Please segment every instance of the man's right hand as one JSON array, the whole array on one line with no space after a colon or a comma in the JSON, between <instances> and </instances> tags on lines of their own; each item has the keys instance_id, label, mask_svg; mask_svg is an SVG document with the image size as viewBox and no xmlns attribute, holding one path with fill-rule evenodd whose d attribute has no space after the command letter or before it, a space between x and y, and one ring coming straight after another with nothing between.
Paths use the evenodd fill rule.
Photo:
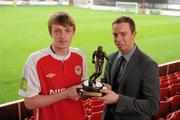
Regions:
<instances>
[{"instance_id":1,"label":"man's right hand","mask_svg":"<svg viewBox=\"0 0 180 120\"><path fill-rule=\"evenodd\" d=\"M117 94L113 91L109 89L103 89L99 91L105 94L103 97L98 97L99 100L101 100L106 104L113 104L117 102L119 98L119 95Z\"/></svg>"}]
</instances>

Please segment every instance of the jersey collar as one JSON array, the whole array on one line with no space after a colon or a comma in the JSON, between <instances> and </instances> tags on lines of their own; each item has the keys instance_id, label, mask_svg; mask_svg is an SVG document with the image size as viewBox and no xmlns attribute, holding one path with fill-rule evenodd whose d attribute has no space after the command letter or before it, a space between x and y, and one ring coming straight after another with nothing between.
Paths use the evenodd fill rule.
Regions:
<instances>
[{"instance_id":1,"label":"jersey collar","mask_svg":"<svg viewBox=\"0 0 180 120\"><path fill-rule=\"evenodd\" d=\"M54 58L58 60L64 61L68 59L70 57L71 53L70 47L68 53L66 56L62 56L55 54L55 53L51 47L51 44L49 47L50 55Z\"/></svg>"}]
</instances>

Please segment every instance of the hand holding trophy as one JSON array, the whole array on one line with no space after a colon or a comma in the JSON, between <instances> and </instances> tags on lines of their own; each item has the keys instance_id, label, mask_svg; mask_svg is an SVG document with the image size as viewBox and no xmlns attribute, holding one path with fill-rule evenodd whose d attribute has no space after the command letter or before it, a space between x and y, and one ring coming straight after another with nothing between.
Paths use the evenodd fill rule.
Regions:
<instances>
[{"instance_id":1,"label":"hand holding trophy","mask_svg":"<svg viewBox=\"0 0 180 120\"><path fill-rule=\"evenodd\" d=\"M100 92L101 88L102 90L104 86L99 80L96 79L102 74L104 59L106 59L108 62L108 58L106 54L103 50L103 47L102 46L98 46L97 50L93 52L92 57L92 63L95 64L95 72L90 76L88 80L84 80L82 83L83 88L78 88L77 90L79 94L79 95L87 97L99 96L103 96L103 93ZM95 59L96 57L96 61Z\"/></svg>"}]
</instances>

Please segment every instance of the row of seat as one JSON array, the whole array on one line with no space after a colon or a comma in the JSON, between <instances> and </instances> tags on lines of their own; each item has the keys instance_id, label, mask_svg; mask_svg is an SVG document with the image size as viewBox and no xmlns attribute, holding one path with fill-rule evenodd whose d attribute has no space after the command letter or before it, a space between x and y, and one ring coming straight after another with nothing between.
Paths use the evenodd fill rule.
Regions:
<instances>
[{"instance_id":1,"label":"row of seat","mask_svg":"<svg viewBox=\"0 0 180 120\"><path fill-rule=\"evenodd\" d=\"M104 107L104 102L100 100L99 101L96 97L93 97L83 100L83 105L86 112L87 119L85 120L101 120L102 114Z\"/></svg>"},{"instance_id":2,"label":"row of seat","mask_svg":"<svg viewBox=\"0 0 180 120\"><path fill-rule=\"evenodd\" d=\"M160 118L157 120L180 120L180 110L178 110L176 111L171 113L166 116L166 118Z\"/></svg>"},{"instance_id":3,"label":"row of seat","mask_svg":"<svg viewBox=\"0 0 180 120\"><path fill-rule=\"evenodd\" d=\"M180 110L180 95L176 95L172 97L171 97L164 101L160 101L160 110L158 114L156 115L156 119L160 118L164 118L169 114L175 111Z\"/></svg>"},{"instance_id":4,"label":"row of seat","mask_svg":"<svg viewBox=\"0 0 180 120\"><path fill-rule=\"evenodd\" d=\"M179 95L180 93L180 83L175 83L171 85L170 85L167 87L160 88L161 98L161 100L166 100L166 99L175 95Z\"/></svg>"},{"instance_id":5,"label":"row of seat","mask_svg":"<svg viewBox=\"0 0 180 120\"><path fill-rule=\"evenodd\" d=\"M165 88L171 86L173 84L175 84L180 83L180 78L176 80L171 81L173 80L171 80L166 82L161 82L160 84L160 88Z\"/></svg>"},{"instance_id":6,"label":"row of seat","mask_svg":"<svg viewBox=\"0 0 180 120\"><path fill-rule=\"evenodd\" d=\"M87 116L87 120L101 120L102 116L102 111L96 111L98 112L93 112L89 115Z\"/></svg>"},{"instance_id":7,"label":"row of seat","mask_svg":"<svg viewBox=\"0 0 180 120\"><path fill-rule=\"evenodd\" d=\"M175 77L180 77L180 72L176 72L174 73L162 76L159 77L160 81L163 80L177 78Z\"/></svg>"},{"instance_id":8,"label":"row of seat","mask_svg":"<svg viewBox=\"0 0 180 120\"><path fill-rule=\"evenodd\" d=\"M176 72L171 74L170 74L159 77L160 79L160 89L161 95L160 110L158 114L156 115L155 119L158 120L180 120L180 72Z\"/></svg>"}]
</instances>

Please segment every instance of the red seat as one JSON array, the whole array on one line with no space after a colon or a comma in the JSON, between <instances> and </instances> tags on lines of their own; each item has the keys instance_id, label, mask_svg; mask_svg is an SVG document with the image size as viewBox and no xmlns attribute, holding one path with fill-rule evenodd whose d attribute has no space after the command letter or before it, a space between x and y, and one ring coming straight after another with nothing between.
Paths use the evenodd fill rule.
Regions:
<instances>
[{"instance_id":1,"label":"red seat","mask_svg":"<svg viewBox=\"0 0 180 120\"><path fill-rule=\"evenodd\" d=\"M89 107L88 114L90 114L94 112L103 111L104 107L104 103L99 105L93 106L90 108Z\"/></svg>"},{"instance_id":2,"label":"red seat","mask_svg":"<svg viewBox=\"0 0 180 120\"><path fill-rule=\"evenodd\" d=\"M166 120L164 118L160 118L157 120Z\"/></svg>"},{"instance_id":3,"label":"red seat","mask_svg":"<svg viewBox=\"0 0 180 120\"><path fill-rule=\"evenodd\" d=\"M168 82L169 79L167 78L165 79L160 79L160 83L164 83Z\"/></svg>"},{"instance_id":4,"label":"red seat","mask_svg":"<svg viewBox=\"0 0 180 120\"><path fill-rule=\"evenodd\" d=\"M99 112L92 112L91 115L88 116L89 120L101 120L102 116L102 111L97 111Z\"/></svg>"},{"instance_id":5,"label":"red seat","mask_svg":"<svg viewBox=\"0 0 180 120\"><path fill-rule=\"evenodd\" d=\"M89 106L91 107L94 106L99 105L105 103L103 101L99 100L90 100Z\"/></svg>"},{"instance_id":6,"label":"red seat","mask_svg":"<svg viewBox=\"0 0 180 120\"><path fill-rule=\"evenodd\" d=\"M172 73L173 74L168 74L168 78L172 78L176 77L176 74Z\"/></svg>"},{"instance_id":7,"label":"red seat","mask_svg":"<svg viewBox=\"0 0 180 120\"><path fill-rule=\"evenodd\" d=\"M180 72L175 72L174 74L178 77L180 77Z\"/></svg>"},{"instance_id":8,"label":"red seat","mask_svg":"<svg viewBox=\"0 0 180 120\"><path fill-rule=\"evenodd\" d=\"M163 75L165 76L162 76L161 75L160 80L164 79L168 79L170 77L167 75Z\"/></svg>"},{"instance_id":9,"label":"red seat","mask_svg":"<svg viewBox=\"0 0 180 120\"><path fill-rule=\"evenodd\" d=\"M180 78L171 78L170 80L169 78L169 83L170 85L180 83Z\"/></svg>"},{"instance_id":10,"label":"red seat","mask_svg":"<svg viewBox=\"0 0 180 120\"><path fill-rule=\"evenodd\" d=\"M89 102L90 99L88 98L86 99L84 99L82 100L83 104Z\"/></svg>"},{"instance_id":11,"label":"red seat","mask_svg":"<svg viewBox=\"0 0 180 120\"><path fill-rule=\"evenodd\" d=\"M175 95L180 95L180 83L176 83L178 84L172 84L170 87L170 97L171 97Z\"/></svg>"},{"instance_id":12,"label":"red seat","mask_svg":"<svg viewBox=\"0 0 180 120\"><path fill-rule=\"evenodd\" d=\"M98 100L97 97L91 97L91 100Z\"/></svg>"},{"instance_id":13,"label":"red seat","mask_svg":"<svg viewBox=\"0 0 180 120\"><path fill-rule=\"evenodd\" d=\"M161 97L161 101L164 100L166 100L169 96L169 87L165 87L167 88L160 88Z\"/></svg>"},{"instance_id":14,"label":"red seat","mask_svg":"<svg viewBox=\"0 0 180 120\"><path fill-rule=\"evenodd\" d=\"M176 95L172 97L171 98L171 112L173 112L180 109L180 95Z\"/></svg>"},{"instance_id":15,"label":"red seat","mask_svg":"<svg viewBox=\"0 0 180 120\"><path fill-rule=\"evenodd\" d=\"M89 108L89 102L85 102L87 103L83 103L83 105L85 109L88 108Z\"/></svg>"},{"instance_id":16,"label":"red seat","mask_svg":"<svg viewBox=\"0 0 180 120\"><path fill-rule=\"evenodd\" d=\"M178 110L174 112L167 115L166 120L180 120L180 110Z\"/></svg>"},{"instance_id":17,"label":"red seat","mask_svg":"<svg viewBox=\"0 0 180 120\"><path fill-rule=\"evenodd\" d=\"M163 82L165 83L160 83L160 88L165 88L169 86L169 82Z\"/></svg>"},{"instance_id":18,"label":"red seat","mask_svg":"<svg viewBox=\"0 0 180 120\"><path fill-rule=\"evenodd\" d=\"M167 101L160 101L160 109L158 114L157 114L155 118L156 120L160 118L165 118L167 114L168 114L170 110L170 106L171 102L170 100L165 100Z\"/></svg>"},{"instance_id":19,"label":"red seat","mask_svg":"<svg viewBox=\"0 0 180 120\"><path fill-rule=\"evenodd\" d=\"M35 118L36 117L32 116L30 118L26 118L23 120L35 120Z\"/></svg>"}]
</instances>

